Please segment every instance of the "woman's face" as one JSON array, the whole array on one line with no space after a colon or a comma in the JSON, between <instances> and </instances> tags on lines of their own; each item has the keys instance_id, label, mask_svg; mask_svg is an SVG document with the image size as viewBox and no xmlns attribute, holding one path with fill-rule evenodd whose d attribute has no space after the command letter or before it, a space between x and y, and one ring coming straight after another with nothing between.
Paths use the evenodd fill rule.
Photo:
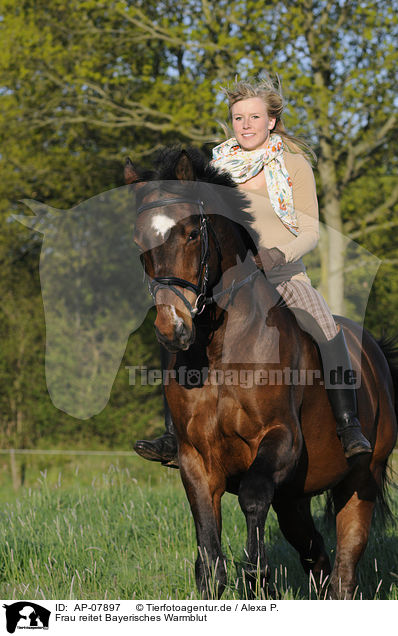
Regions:
<instances>
[{"instance_id":1,"label":"woman's face","mask_svg":"<svg viewBox=\"0 0 398 636\"><path fill-rule=\"evenodd\" d=\"M276 118L269 118L264 101L259 97L251 97L235 103L231 109L232 123L235 137L243 150L253 150L265 147L271 130L275 127Z\"/></svg>"}]
</instances>

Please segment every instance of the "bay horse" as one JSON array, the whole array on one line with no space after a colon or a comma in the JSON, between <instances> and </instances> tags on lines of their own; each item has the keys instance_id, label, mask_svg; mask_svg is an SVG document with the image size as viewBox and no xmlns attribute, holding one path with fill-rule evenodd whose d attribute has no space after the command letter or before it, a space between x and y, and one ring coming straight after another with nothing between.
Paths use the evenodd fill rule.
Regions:
<instances>
[{"instance_id":1,"label":"bay horse","mask_svg":"<svg viewBox=\"0 0 398 636\"><path fill-rule=\"evenodd\" d=\"M398 386L398 371L370 334L348 319L339 318L356 368L361 365L361 384L358 390L359 416L364 433L371 442L373 453L347 461L336 433L336 425L322 381L303 383L286 381L285 371L317 370L321 378L319 351L311 337L300 328L295 317L283 304L256 261L256 237L244 194L237 189L230 177L211 166L194 150L166 149L153 170L142 174L128 159L125 168L125 180L135 190L137 213L134 241L138 246L156 308L155 328L158 340L170 353L169 380L164 388L178 439L178 464L195 523L198 551L194 570L199 594L208 597L212 580L220 597L226 585L226 563L221 544L221 497L227 491L237 495L247 526L245 578L253 588L259 574L262 588L266 589L268 569L264 541L264 530L268 509L273 505L283 535L298 552L305 571L317 580L329 576L330 598L353 598L356 584L355 569L367 543L376 499L383 498L387 461L396 441L397 425L394 391ZM310 510L311 496L331 489L336 519L337 545L334 565L332 570L322 537L315 527ZM251 387L234 380L250 370L258 380ZM284 381L267 382L273 372ZM223 373L223 382L211 380Z\"/></svg>"}]
</instances>

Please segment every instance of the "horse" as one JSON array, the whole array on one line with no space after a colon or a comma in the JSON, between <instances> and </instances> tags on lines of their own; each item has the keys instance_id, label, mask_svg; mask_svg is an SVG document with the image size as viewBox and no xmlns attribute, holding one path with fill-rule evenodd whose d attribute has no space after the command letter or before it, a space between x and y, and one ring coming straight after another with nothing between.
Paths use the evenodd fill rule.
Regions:
<instances>
[{"instance_id":1,"label":"horse","mask_svg":"<svg viewBox=\"0 0 398 636\"><path fill-rule=\"evenodd\" d=\"M374 507L378 497L385 505L386 463L397 439L397 404L393 403L398 380L392 354L386 356L372 335L347 318L338 318L356 367L361 366L362 380L357 392L361 426L374 451L347 461L337 436L335 422L322 380L304 383L287 381L286 372L317 371L316 376L322 378L319 351L309 334L302 330L258 266L256 238L245 196L226 173L213 168L195 149L165 148L153 170L141 172L128 158L125 168L125 180L135 192L137 217L134 235L156 307L155 331L160 344L170 352L169 380L164 387L178 442L178 465L195 524L198 552L194 571L200 596L222 595L227 579L226 562L221 543L221 498L226 491L236 495L246 519L247 533L245 579L253 590L259 579L264 594L269 574L264 541L265 524L270 505L275 509L282 534L298 552L304 570L318 582L327 577L329 598L353 598L356 585L356 567L368 541ZM333 570L322 537L314 525L310 507L311 496L331 490L336 521L337 546ZM238 381L249 369L257 380L251 387ZM266 381L272 374L281 381ZM224 381L213 381L221 373Z\"/></svg>"}]
</instances>

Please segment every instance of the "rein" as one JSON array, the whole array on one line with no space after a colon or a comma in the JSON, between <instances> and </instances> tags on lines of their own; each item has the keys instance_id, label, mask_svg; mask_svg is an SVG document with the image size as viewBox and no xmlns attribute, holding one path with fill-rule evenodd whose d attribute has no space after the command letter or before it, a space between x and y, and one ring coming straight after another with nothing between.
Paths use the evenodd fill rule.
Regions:
<instances>
[{"instance_id":1,"label":"rein","mask_svg":"<svg viewBox=\"0 0 398 636\"><path fill-rule=\"evenodd\" d=\"M203 312L206 306L216 302L223 296L229 293L230 297L227 304L231 303L237 291L246 284L251 281L261 272L257 269L237 284L235 279L228 288L212 296L207 296L209 260L210 254L209 231L213 234L220 262L222 257L221 250L215 231L204 211L204 204L203 200L180 197L166 199L162 199L141 205L137 210L137 216L145 211L168 205L187 203L199 206L200 225L201 255L198 273L198 279L197 284L175 276L168 276L156 277L148 283L149 291L156 305L156 295L160 289L170 289L180 298L187 308L192 319ZM197 296L194 307L176 287L191 289Z\"/></svg>"}]
</instances>

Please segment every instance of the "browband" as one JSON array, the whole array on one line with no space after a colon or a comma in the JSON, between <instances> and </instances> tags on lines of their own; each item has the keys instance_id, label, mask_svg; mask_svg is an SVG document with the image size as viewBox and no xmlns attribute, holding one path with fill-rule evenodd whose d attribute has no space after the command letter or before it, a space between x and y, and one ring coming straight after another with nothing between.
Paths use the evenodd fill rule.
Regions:
<instances>
[{"instance_id":1,"label":"browband","mask_svg":"<svg viewBox=\"0 0 398 636\"><path fill-rule=\"evenodd\" d=\"M168 198L147 203L142 205L138 207L137 211L137 215L139 215L143 212L147 210L168 205L186 203L194 204L198 205L203 210L204 202L198 199L184 198L185 197L180 198L175 197L173 198Z\"/></svg>"}]
</instances>

